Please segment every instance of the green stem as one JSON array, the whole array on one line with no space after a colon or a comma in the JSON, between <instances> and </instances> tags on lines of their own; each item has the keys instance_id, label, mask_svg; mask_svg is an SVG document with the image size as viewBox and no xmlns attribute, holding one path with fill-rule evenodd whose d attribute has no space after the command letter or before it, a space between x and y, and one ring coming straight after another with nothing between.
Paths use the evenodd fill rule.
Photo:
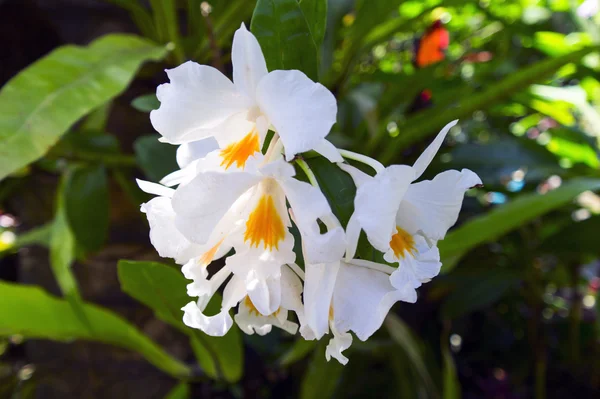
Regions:
<instances>
[{"instance_id":1,"label":"green stem","mask_svg":"<svg viewBox=\"0 0 600 399\"><path fill-rule=\"evenodd\" d=\"M296 161L295 161L298 165L303 171L307 177L310 183L315 187L320 188L320 187L317 180L315 175L307 163L302 159L296 159Z\"/></svg>"},{"instance_id":2,"label":"green stem","mask_svg":"<svg viewBox=\"0 0 600 399\"><path fill-rule=\"evenodd\" d=\"M350 159L362 163L371 167L378 173L384 170L385 168L383 164L376 160L367 156L350 151L341 149L339 151L343 158Z\"/></svg>"}]
</instances>

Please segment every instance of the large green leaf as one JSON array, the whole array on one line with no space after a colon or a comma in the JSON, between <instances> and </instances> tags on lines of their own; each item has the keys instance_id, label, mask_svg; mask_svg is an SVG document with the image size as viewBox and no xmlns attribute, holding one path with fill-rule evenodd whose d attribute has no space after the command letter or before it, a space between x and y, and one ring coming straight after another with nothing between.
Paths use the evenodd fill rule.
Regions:
<instances>
[{"instance_id":1,"label":"large green leaf","mask_svg":"<svg viewBox=\"0 0 600 399\"><path fill-rule=\"evenodd\" d=\"M98 164L75 167L67 174L64 190L64 198L68 222L78 244L87 251L95 251L101 249L107 237L109 224L109 199L106 170L104 166Z\"/></svg>"},{"instance_id":2,"label":"large green leaf","mask_svg":"<svg viewBox=\"0 0 600 399\"><path fill-rule=\"evenodd\" d=\"M138 37L129 35L117 34L102 37L86 47L69 46L61 47L30 66L6 84L0 92L0 179L43 156L74 123L89 112L121 93L128 85L143 62L150 60L160 60L166 55L166 49Z\"/></svg>"},{"instance_id":3,"label":"large green leaf","mask_svg":"<svg viewBox=\"0 0 600 399\"><path fill-rule=\"evenodd\" d=\"M444 240L439 243L440 250L444 266L442 270L446 272L452 269L461 257L470 250L481 244L492 241L520 226L525 224L538 217L569 202L576 196L584 191L600 189L600 179L578 178L567 182L558 188L543 195L535 193L525 194L505 205L501 206L486 214L471 220L459 228L449 233Z\"/></svg>"},{"instance_id":4,"label":"large green leaf","mask_svg":"<svg viewBox=\"0 0 600 399\"><path fill-rule=\"evenodd\" d=\"M67 302L52 296L37 287L19 285L0 281L0 335L5 336L16 334L22 335L27 338L66 341L77 339L89 340L111 344L138 352L158 368L178 378L190 376L190 370L183 364L172 357L137 329L119 316L103 308L90 304L85 304L84 309L92 328L88 330L77 317Z\"/></svg>"},{"instance_id":5,"label":"large green leaf","mask_svg":"<svg viewBox=\"0 0 600 399\"><path fill-rule=\"evenodd\" d=\"M399 345L409 361L409 366L414 369L416 374L421 379L421 384L427 391L432 398L438 396L426 363L420 349L423 345L401 318L391 313L385 319L384 324L395 343Z\"/></svg>"},{"instance_id":6,"label":"large green leaf","mask_svg":"<svg viewBox=\"0 0 600 399\"><path fill-rule=\"evenodd\" d=\"M197 330L185 326L182 321L183 313L180 309L192 300L187 294L186 286L190 283L180 272L173 268L156 262L138 262L121 260L118 265L118 273L122 289L127 293L154 310L158 317L188 335L192 340L192 346L204 371L213 378L219 378L221 374L226 380L233 382L238 380L241 376L243 364L243 356L241 338L238 330L233 327L225 337L211 337ZM218 303L214 300L205 311L209 314L214 314L218 312L221 298L217 297Z\"/></svg>"},{"instance_id":7,"label":"large green leaf","mask_svg":"<svg viewBox=\"0 0 600 399\"><path fill-rule=\"evenodd\" d=\"M318 51L324 39L327 21L327 0L300 0L300 7L303 13Z\"/></svg>"},{"instance_id":8,"label":"large green leaf","mask_svg":"<svg viewBox=\"0 0 600 399\"><path fill-rule=\"evenodd\" d=\"M586 220L579 222L574 222L559 230L554 234L548 237L541 245L542 250L552 254L556 254L568 259L583 259L590 255L600 255L600 245L598 245L598 232L600 232L600 216L594 216Z\"/></svg>"},{"instance_id":9,"label":"large green leaf","mask_svg":"<svg viewBox=\"0 0 600 399\"><path fill-rule=\"evenodd\" d=\"M564 65L577 61L597 48L589 47L555 58L549 58L522 69L491 85L481 92L461 99L452 107L446 107L442 109L435 107L419 113L398 126L400 134L395 138L386 142L380 161L387 163L392 161L400 154L400 150L434 133L450 121L470 115L475 111L489 106L505 99L513 94L523 90L533 83L542 81L550 76Z\"/></svg>"},{"instance_id":10,"label":"large green leaf","mask_svg":"<svg viewBox=\"0 0 600 399\"><path fill-rule=\"evenodd\" d=\"M177 147L173 145L159 142L159 135L147 135L139 137L134 144L135 156L138 164L150 180L154 181L158 181L168 174L179 169L176 160L176 155Z\"/></svg>"},{"instance_id":11,"label":"large green leaf","mask_svg":"<svg viewBox=\"0 0 600 399\"><path fill-rule=\"evenodd\" d=\"M317 348L314 352L308 367L303 377L300 394L300 399L327 399L333 397L345 367L336 360L332 359L328 362L325 357L325 347L327 343L327 338L319 343Z\"/></svg>"},{"instance_id":12,"label":"large green leaf","mask_svg":"<svg viewBox=\"0 0 600 399\"><path fill-rule=\"evenodd\" d=\"M310 30L301 8L296 0L258 0L251 20L251 30L260 43L269 70L284 69L296 69L302 71L310 78L316 81L318 77L317 49Z\"/></svg>"}]
</instances>

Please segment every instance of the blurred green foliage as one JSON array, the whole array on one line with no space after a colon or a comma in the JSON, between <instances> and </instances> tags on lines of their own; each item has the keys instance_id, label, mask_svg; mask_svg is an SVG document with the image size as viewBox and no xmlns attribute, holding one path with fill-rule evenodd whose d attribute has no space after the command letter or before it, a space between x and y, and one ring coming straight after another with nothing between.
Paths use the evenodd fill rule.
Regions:
<instances>
[{"instance_id":1,"label":"blurred green foliage","mask_svg":"<svg viewBox=\"0 0 600 399\"><path fill-rule=\"evenodd\" d=\"M152 364L182 382L170 391L168 398L190 398L193 383L210 384L205 377L238 397L254 361L292 377L284 380L285 396L315 397L504 397L592 397L600 392L599 244L600 178L598 153L600 141L600 15L584 13L580 1L558 0L403 1L387 0L185 0L108 0L129 13L139 35L110 34L82 47L64 45L18 73L0 89L0 205L10 218L10 198L19 198L21 184L40 175L54 177L54 215L39 225L16 230L8 221L0 226L0 256L34 244L50 247L50 263L64 300L33 287L4 282L0 283L0 336L11 337L99 341L137 351ZM83 301L71 268L75 261L85 261L105 249L111 210L123 206L114 192L121 192L137 207L145 198L131 183L135 174L156 181L176 167L174 148L157 141L158 136L137 131L134 145L126 145L107 129L112 103L137 77L158 76L158 82L166 79L159 71L190 59L228 72L231 37L242 21L252 29L262 46L269 68L300 69L329 88L338 97L338 121L329 137L337 146L366 153L386 163L412 163L437 130L452 119L461 118L429 173L449 168L470 168L481 176L486 186L470 191L458 226L440 243L445 273L421 290L418 305L399 304L375 337L352 348L348 367L324 360L324 343L296 341L275 332L262 344L236 330L221 339L184 327L179 309L189 300L185 293L186 280L173 266L151 262L121 261L105 273L118 274L123 291L154 311L156 317L187 335L199 368L176 359L111 310ZM353 194L348 176L321 159L305 156L339 219L345 224L351 214ZM451 38L444 59L421 68L414 63L417 42L435 21L441 21ZM149 112L159 106L151 89L131 102L130 115ZM262 397L277 397L268 387L260 391Z\"/></svg>"}]
</instances>

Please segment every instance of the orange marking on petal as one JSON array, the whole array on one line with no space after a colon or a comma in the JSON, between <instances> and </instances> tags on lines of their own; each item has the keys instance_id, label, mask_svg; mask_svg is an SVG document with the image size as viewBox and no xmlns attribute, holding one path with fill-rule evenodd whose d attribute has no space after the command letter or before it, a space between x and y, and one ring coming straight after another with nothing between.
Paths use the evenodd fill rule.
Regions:
<instances>
[{"instance_id":1,"label":"orange marking on petal","mask_svg":"<svg viewBox=\"0 0 600 399\"><path fill-rule=\"evenodd\" d=\"M246 230L244 234L244 241L249 241L251 246L258 247L261 241L266 249L272 250L274 247L277 251L279 243L284 239L286 230L283 221L276 208L274 200L272 196L268 194L264 194L260 199L255 209L250 214L246 224Z\"/></svg>"},{"instance_id":2,"label":"orange marking on petal","mask_svg":"<svg viewBox=\"0 0 600 399\"><path fill-rule=\"evenodd\" d=\"M206 252L198 259L198 263L203 266L207 266L213 261L214 257L220 246L223 242L225 238L224 236L220 241Z\"/></svg>"},{"instance_id":3,"label":"orange marking on petal","mask_svg":"<svg viewBox=\"0 0 600 399\"><path fill-rule=\"evenodd\" d=\"M404 230L397 226L397 233L393 235L390 242L390 246L393 251L395 256L399 259L404 258L407 252L414 255L416 251L415 242L412 236Z\"/></svg>"},{"instance_id":4,"label":"orange marking on petal","mask_svg":"<svg viewBox=\"0 0 600 399\"><path fill-rule=\"evenodd\" d=\"M256 315L254 316L259 316L260 314L253 303L249 297L250 296L246 296L244 299L244 305L249 309L249 313L252 314Z\"/></svg>"},{"instance_id":5,"label":"orange marking on petal","mask_svg":"<svg viewBox=\"0 0 600 399\"><path fill-rule=\"evenodd\" d=\"M239 141L229 144L228 146L221 150L220 155L223 159L220 166L224 166L226 170L235 163L237 168L244 168L248 158L255 153L260 151L260 142L258 133L255 128Z\"/></svg>"}]
</instances>

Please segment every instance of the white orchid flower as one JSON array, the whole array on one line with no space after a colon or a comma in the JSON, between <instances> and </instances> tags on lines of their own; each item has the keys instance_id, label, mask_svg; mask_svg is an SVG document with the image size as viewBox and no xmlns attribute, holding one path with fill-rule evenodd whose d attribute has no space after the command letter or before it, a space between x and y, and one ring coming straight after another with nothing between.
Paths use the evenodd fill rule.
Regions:
<instances>
[{"instance_id":1,"label":"white orchid flower","mask_svg":"<svg viewBox=\"0 0 600 399\"><path fill-rule=\"evenodd\" d=\"M390 263L398 263L399 267L390 277L393 286L402 290L408 289L413 290L439 274L441 264L436 243L443 238L450 227L456 222L462 203L465 191L474 186L482 184L480 178L470 170L464 169L460 171L451 170L438 174L433 180L414 183L423 173L441 146L447 133L458 121L453 121L444 127L435 139L421 155L412 167L404 165L395 165L378 170L376 175L372 177L349 165L339 165L352 176L357 187L355 202L355 211L348 224L347 231L348 248L346 254L346 259L352 259L356 251L360 230L364 230L371 245L376 249L384 253L384 259Z\"/></svg>"},{"instance_id":2,"label":"white orchid flower","mask_svg":"<svg viewBox=\"0 0 600 399\"><path fill-rule=\"evenodd\" d=\"M249 296L243 279L234 274L225 286L220 312L214 315L205 315L204 311L210 300L218 289L222 286L232 273L231 269L226 265L208 279L208 273L203 260L193 259L184 266L182 270L187 278L194 281L188 285L188 295L198 297L198 301L192 301L182 308L184 312L183 321L187 326L201 330L210 336L224 336L234 323L229 311L234 307L239 306L235 321L243 332L250 334L256 333L260 335L266 335L275 326L284 330L291 334L295 334L298 328L297 324L288 320L288 311L296 312L299 321L303 322L303 308L301 300L302 284L299 278L289 267L284 265L281 269L281 278L271 287L275 291L280 292L281 298L280 306L272 313L268 315L261 314L254 305Z\"/></svg>"},{"instance_id":3,"label":"white orchid flower","mask_svg":"<svg viewBox=\"0 0 600 399\"><path fill-rule=\"evenodd\" d=\"M325 87L312 81L302 72L295 70L269 72L258 41L243 25L235 32L232 49L233 82L215 68L189 61L175 68L166 71L171 82L158 86L157 97L161 103L160 108L151 112L150 117L154 128L162 135L164 140L173 144L187 143L209 137L215 137L221 149L221 164L225 169L234 166L242 169L250 157L260 153L268 128L274 131L281 137L287 160L291 160L295 154L311 150L315 150L333 161L342 161L334 146L325 139L336 119L337 107L335 98Z\"/></svg>"},{"instance_id":4,"label":"white orchid flower","mask_svg":"<svg viewBox=\"0 0 600 399\"><path fill-rule=\"evenodd\" d=\"M211 153L197 165L203 169L190 181L181 184L174 193L172 200L176 229L190 242L205 248L210 248L206 253L206 259L214 259L210 254L228 252L232 246L236 253L226 259L226 266L244 282L249 297L257 310L264 316L272 315L280 306L282 299L278 288L282 265L293 263L296 257L293 251L294 239L290 231L291 223L286 202L290 204L290 211L296 216L297 224L306 248L305 261L314 262L331 259L330 241L344 237L343 229L338 227L324 234L320 233L318 220L329 220L333 215L328 203L319 189L294 178L294 167L280 159L265 164L229 171L207 167L212 162L213 167L218 161ZM225 244L227 251L220 249Z\"/></svg>"}]
</instances>

